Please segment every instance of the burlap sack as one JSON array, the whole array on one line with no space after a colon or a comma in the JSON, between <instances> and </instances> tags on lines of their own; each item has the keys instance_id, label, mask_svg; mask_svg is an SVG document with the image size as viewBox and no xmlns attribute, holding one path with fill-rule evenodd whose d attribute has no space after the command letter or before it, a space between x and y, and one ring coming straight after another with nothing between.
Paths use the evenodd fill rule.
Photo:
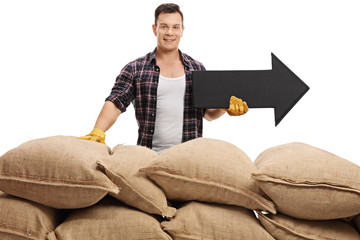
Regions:
<instances>
[{"instance_id":1,"label":"burlap sack","mask_svg":"<svg viewBox=\"0 0 360 240\"><path fill-rule=\"evenodd\" d=\"M64 222L57 227L54 232L50 233L48 236L48 240L129 240L171 240L171 238L161 229L160 224L155 218L147 214L124 205L117 200L106 197L98 203L96 205L83 209L72 210Z\"/></svg>"},{"instance_id":2,"label":"burlap sack","mask_svg":"<svg viewBox=\"0 0 360 240\"><path fill-rule=\"evenodd\" d=\"M291 143L268 149L259 155L255 161L258 171L252 174L253 177L261 188L274 202L278 211L290 216L301 219L310 220L321 220L342 218L352 216L360 213L360 167L355 164L328 152L302 143Z\"/></svg>"},{"instance_id":3,"label":"burlap sack","mask_svg":"<svg viewBox=\"0 0 360 240\"><path fill-rule=\"evenodd\" d=\"M209 203L193 202L189 202L178 210L176 216L169 221L164 221L160 224L164 230L169 233L174 240L193 240L197 239L208 240L216 240L220 239L225 240L241 239L268 240L274 240L261 225L255 216L254 212L248 209L241 207Z\"/></svg>"},{"instance_id":4,"label":"burlap sack","mask_svg":"<svg viewBox=\"0 0 360 240\"><path fill-rule=\"evenodd\" d=\"M360 236L354 228L349 224L344 221L338 220L324 220L320 221L310 220L303 220L295 219L285 215L281 214L272 215L272 214L265 215L261 213L258 213L258 216L261 223L268 232L278 240L330 240L359 240Z\"/></svg>"},{"instance_id":5,"label":"burlap sack","mask_svg":"<svg viewBox=\"0 0 360 240\"><path fill-rule=\"evenodd\" d=\"M114 183L122 190L117 194L110 194L114 197L129 205L148 213L161 215L170 218L175 215L176 209L168 206L166 197L162 190L156 185L143 173L139 173L139 168L152 161L159 155L156 152L148 148L140 146L128 146L118 145L113 149L113 153L110 157L97 162L99 166L111 180Z\"/></svg>"},{"instance_id":6,"label":"burlap sack","mask_svg":"<svg viewBox=\"0 0 360 240\"><path fill-rule=\"evenodd\" d=\"M198 138L173 147L159 155L158 159L139 171L144 172L160 186L169 200L184 201L197 200L201 201L236 205L245 207L251 209L256 209L267 210L273 213L276 212L273 203L266 199L261 195L261 191L256 184L251 178L251 173L256 170L255 166L246 154L241 150L232 144L218 140L203 138Z\"/></svg>"},{"instance_id":7,"label":"burlap sack","mask_svg":"<svg viewBox=\"0 0 360 240\"><path fill-rule=\"evenodd\" d=\"M39 204L15 197L10 196L4 193L0 192L0 239L3 240L45 240L48 233L54 230L56 226L60 223L62 216L59 211Z\"/></svg>"},{"instance_id":8,"label":"burlap sack","mask_svg":"<svg viewBox=\"0 0 360 240\"><path fill-rule=\"evenodd\" d=\"M94 204L100 200L109 192L118 192L118 188L100 171L96 169L96 161L109 156L109 149L106 145L90 141L77 139L73 137L59 136L44 138L29 141L5 153L0 159L0 190L12 195L35 201L44 205L56 208L79 208L89 206Z\"/></svg>"}]
</instances>

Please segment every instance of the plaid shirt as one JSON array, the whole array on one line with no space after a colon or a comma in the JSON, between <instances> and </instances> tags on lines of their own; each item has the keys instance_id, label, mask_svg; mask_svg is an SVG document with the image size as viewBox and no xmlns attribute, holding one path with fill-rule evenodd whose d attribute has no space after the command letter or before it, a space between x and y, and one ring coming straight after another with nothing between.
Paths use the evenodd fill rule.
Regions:
<instances>
[{"instance_id":1,"label":"plaid shirt","mask_svg":"<svg viewBox=\"0 0 360 240\"><path fill-rule=\"evenodd\" d=\"M160 69L156 64L155 51L154 51L129 63L125 66L117 77L113 88L110 95L105 100L111 101L124 113L131 102L134 105L136 118L139 126L137 144L148 148L152 148L152 144L153 134L155 130L156 107L157 101L157 91ZM199 62L193 59L189 56L179 51L184 65L186 77L186 84L184 108L183 130L182 143L202 136L202 130L203 124L202 120L204 113L204 109L197 109L192 107L192 71L206 70L205 67Z\"/></svg>"}]
</instances>

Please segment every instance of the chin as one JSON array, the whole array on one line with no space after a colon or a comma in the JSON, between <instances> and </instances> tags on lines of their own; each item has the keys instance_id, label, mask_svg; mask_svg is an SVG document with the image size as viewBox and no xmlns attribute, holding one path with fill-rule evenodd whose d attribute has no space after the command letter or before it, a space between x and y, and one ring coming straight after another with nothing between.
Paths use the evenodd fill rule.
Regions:
<instances>
[{"instance_id":1,"label":"chin","mask_svg":"<svg viewBox=\"0 0 360 240\"><path fill-rule=\"evenodd\" d=\"M165 51L173 51L178 50L178 46L170 46L172 47L168 46L160 46L161 49Z\"/></svg>"}]
</instances>

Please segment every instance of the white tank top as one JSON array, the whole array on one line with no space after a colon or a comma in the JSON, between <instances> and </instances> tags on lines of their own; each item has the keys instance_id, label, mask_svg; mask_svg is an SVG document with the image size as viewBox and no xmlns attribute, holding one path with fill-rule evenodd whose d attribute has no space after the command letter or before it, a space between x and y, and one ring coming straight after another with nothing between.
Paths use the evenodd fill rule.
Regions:
<instances>
[{"instance_id":1,"label":"white tank top","mask_svg":"<svg viewBox=\"0 0 360 240\"><path fill-rule=\"evenodd\" d=\"M175 145L180 144L182 139L183 125L184 99L186 82L185 79L185 75L177 78L170 78L164 77L160 75L158 84L157 93L157 100L156 113L155 126L152 145L152 149L159 153L163 152L168 148Z\"/></svg>"}]
</instances>

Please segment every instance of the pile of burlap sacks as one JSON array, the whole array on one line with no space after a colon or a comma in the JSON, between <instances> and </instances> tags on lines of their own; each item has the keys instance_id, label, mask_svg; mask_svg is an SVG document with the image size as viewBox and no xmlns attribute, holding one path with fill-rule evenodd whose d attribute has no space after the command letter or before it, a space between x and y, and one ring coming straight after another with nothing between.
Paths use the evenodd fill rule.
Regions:
<instances>
[{"instance_id":1,"label":"pile of burlap sacks","mask_svg":"<svg viewBox=\"0 0 360 240\"><path fill-rule=\"evenodd\" d=\"M171 239L205 239L287 240L296 239L326 239L353 240L360 239L360 167L342 158L320 149L301 143L292 143L270 148L261 153L254 162L242 150L230 143L214 139L200 138L173 147L159 155L146 147L117 145L112 151L107 145L66 136L55 136L27 142L5 153L0 159L0 240L47 239L51 240L136 239L140 240Z\"/></svg>"}]
</instances>

